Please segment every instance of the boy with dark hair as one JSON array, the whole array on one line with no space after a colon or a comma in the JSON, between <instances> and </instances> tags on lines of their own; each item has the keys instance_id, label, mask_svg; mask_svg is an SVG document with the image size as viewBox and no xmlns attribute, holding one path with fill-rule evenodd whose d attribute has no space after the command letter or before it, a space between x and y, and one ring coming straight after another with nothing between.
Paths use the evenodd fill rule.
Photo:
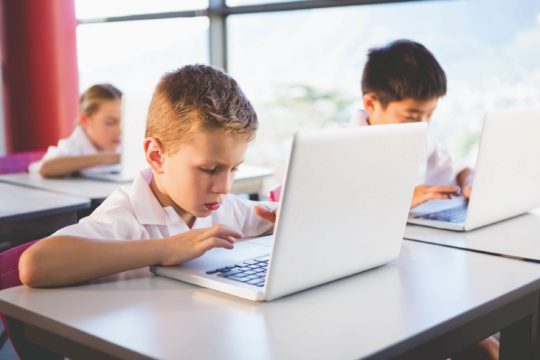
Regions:
<instances>
[{"instance_id":1,"label":"boy with dark hair","mask_svg":"<svg viewBox=\"0 0 540 360\"><path fill-rule=\"evenodd\" d=\"M364 68L361 84L362 88L364 109L355 113L352 123L358 125L375 125L424 121L429 122L440 98L446 94L447 86L446 74L430 51L421 44L408 40L396 40L385 46L369 50L367 63ZM457 170L454 163L448 154L441 148L429 143L426 162L423 166L421 174L414 192L411 208L417 206L429 200L438 199L444 199L456 194L461 190L466 199L470 196L473 172L467 168Z\"/></svg>"},{"instance_id":2,"label":"boy with dark hair","mask_svg":"<svg viewBox=\"0 0 540 360\"><path fill-rule=\"evenodd\" d=\"M364 110L356 111L352 123L358 125L377 125L416 122L429 122L440 98L447 93L447 79L444 71L431 52L421 44L408 40L396 40L385 46L369 50L361 81ZM414 191L411 207L417 206L429 200L447 198L460 192L467 198L470 196L473 170L466 168L457 171L454 163L449 155L441 148L428 142L427 156L418 180L418 185ZM498 359L498 342L494 337L490 337L452 356L452 360L481 359Z\"/></svg>"}]
</instances>

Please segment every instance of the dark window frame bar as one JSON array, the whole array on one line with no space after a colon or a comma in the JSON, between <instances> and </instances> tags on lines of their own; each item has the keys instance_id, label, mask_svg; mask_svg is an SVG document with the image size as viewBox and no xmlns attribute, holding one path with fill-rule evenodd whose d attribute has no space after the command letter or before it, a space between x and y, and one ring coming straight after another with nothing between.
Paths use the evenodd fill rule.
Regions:
<instances>
[{"instance_id":1,"label":"dark window frame bar","mask_svg":"<svg viewBox=\"0 0 540 360\"><path fill-rule=\"evenodd\" d=\"M119 22L153 20L179 18L209 17L209 60L210 64L221 68L227 70L228 61L227 48L227 16L232 15L252 14L285 11L308 10L349 6L415 2L436 1L457 1L455 0L324 0L292 1L286 2L236 6L230 7L226 5L226 0L209 0L209 8L192 10L141 14L97 18L79 19L78 25Z\"/></svg>"}]
</instances>

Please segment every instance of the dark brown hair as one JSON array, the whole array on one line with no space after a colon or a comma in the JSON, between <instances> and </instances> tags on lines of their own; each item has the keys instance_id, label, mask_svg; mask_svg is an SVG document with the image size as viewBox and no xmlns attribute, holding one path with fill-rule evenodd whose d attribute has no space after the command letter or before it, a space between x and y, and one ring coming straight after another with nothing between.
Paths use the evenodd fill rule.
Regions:
<instances>
[{"instance_id":1,"label":"dark brown hair","mask_svg":"<svg viewBox=\"0 0 540 360\"><path fill-rule=\"evenodd\" d=\"M391 102L411 98L417 100L427 100L444 96L447 90L447 79L444 71L431 52L421 44L408 40L396 40L383 47L370 49L368 53L368 59L364 69L361 84L363 94L374 93L384 108Z\"/></svg>"}]
</instances>

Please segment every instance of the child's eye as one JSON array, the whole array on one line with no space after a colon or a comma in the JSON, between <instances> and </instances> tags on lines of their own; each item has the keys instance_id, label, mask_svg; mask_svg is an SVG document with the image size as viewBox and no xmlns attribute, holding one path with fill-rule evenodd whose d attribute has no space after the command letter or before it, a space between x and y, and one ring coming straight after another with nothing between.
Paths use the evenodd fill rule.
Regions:
<instances>
[{"instance_id":1,"label":"child's eye","mask_svg":"<svg viewBox=\"0 0 540 360\"><path fill-rule=\"evenodd\" d=\"M235 167L231 169L231 172L237 172L239 170L238 167Z\"/></svg>"},{"instance_id":2,"label":"child's eye","mask_svg":"<svg viewBox=\"0 0 540 360\"><path fill-rule=\"evenodd\" d=\"M207 173L210 174L215 174L217 170L217 168L201 168L202 171Z\"/></svg>"}]
</instances>

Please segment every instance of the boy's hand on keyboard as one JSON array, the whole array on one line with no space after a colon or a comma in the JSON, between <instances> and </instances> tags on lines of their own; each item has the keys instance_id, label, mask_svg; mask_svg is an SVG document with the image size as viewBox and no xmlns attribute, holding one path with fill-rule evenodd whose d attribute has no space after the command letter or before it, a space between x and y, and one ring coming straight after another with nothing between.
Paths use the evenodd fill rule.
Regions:
<instances>
[{"instance_id":1,"label":"boy's hand on keyboard","mask_svg":"<svg viewBox=\"0 0 540 360\"><path fill-rule=\"evenodd\" d=\"M454 186L433 186L422 185L415 187L411 204L411 208L413 208L426 202L426 201L438 199L448 199L452 196L459 195L459 188Z\"/></svg>"},{"instance_id":2,"label":"boy's hand on keyboard","mask_svg":"<svg viewBox=\"0 0 540 360\"><path fill-rule=\"evenodd\" d=\"M198 257L202 255L207 251L213 248L219 247L228 249L232 249L236 240L242 238L243 234L222 224L217 224L212 227L192 230L171 236L163 239L165 245L161 248L162 252L160 264L165 266L179 264Z\"/></svg>"},{"instance_id":3,"label":"boy's hand on keyboard","mask_svg":"<svg viewBox=\"0 0 540 360\"><path fill-rule=\"evenodd\" d=\"M464 187L462 191L462 194L467 201L470 197L472 192L472 187L469 185L468 185Z\"/></svg>"},{"instance_id":4,"label":"boy's hand on keyboard","mask_svg":"<svg viewBox=\"0 0 540 360\"><path fill-rule=\"evenodd\" d=\"M276 218L276 214L277 210L273 211L271 211L263 207L259 206L255 206L254 211L258 216L274 224L275 224Z\"/></svg>"}]
</instances>

